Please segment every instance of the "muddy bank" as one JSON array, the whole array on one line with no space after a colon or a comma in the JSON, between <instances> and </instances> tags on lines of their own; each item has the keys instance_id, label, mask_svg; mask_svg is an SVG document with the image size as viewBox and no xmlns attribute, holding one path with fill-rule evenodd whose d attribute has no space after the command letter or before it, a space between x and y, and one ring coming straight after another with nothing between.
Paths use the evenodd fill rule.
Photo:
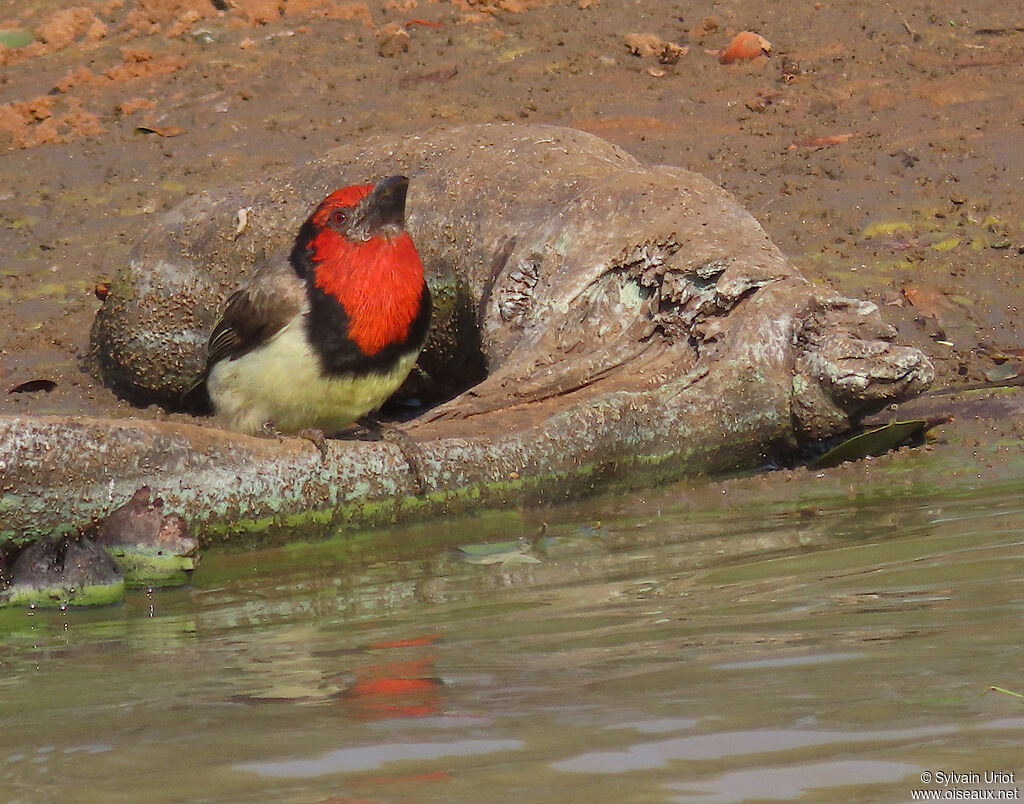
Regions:
<instances>
[{"instance_id":1,"label":"muddy bank","mask_svg":"<svg viewBox=\"0 0 1024 804\"><path fill-rule=\"evenodd\" d=\"M152 407L141 413L103 388L83 367L98 284L111 281L155 216L211 187L243 182L376 134L427 130L439 121L484 122L510 119L568 124L600 134L645 162L675 164L698 171L735 194L810 281L879 304L882 317L935 361L939 386L1016 373L1020 346L1021 223L1019 133L1024 42L1013 8L985 1L952 15L869 2L757 12L716 7L616 3L421 5L414 9L371 3L342 13L341 4L268 4L262 15L240 2L221 12L204 2L169 4L166 19L148 2L121 3L82 2L74 19L52 2L20 3L0 27L28 31L35 45L8 46L0 92L7 127L0 240L5 256L0 296L0 412L10 415L85 414L186 422ZM741 28L757 31L773 45L770 56L722 66L717 53ZM626 37L646 32L688 48L673 64L629 51ZM384 27L393 23L408 34L407 46L381 47Z\"/></svg>"}]
</instances>

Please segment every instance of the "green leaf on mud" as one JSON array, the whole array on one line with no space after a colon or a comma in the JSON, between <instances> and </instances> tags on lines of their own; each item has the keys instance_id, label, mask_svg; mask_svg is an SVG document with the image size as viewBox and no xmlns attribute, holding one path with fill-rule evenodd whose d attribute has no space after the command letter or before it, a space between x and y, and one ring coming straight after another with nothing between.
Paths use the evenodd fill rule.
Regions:
<instances>
[{"instance_id":1,"label":"green leaf on mud","mask_svg":"<svg viewBox=\"0 0 1024 804\"><path fill-rule=\"evenodd\" d=\"M913 227L910 223L903 221L880 221L867 225L863 231L863 237L868 239L883 236L891 236L898 232L909 232L913 231Z\"/></svg>"},{"instance_id":2,"label":"green leaf on mud","mask_svg":"<svg viewBox=\"0 0 1024 804\"><path fill-rule=\"evenodd\" d=\"M457 548L463 560L468 563L481 565L506 564L540 563L539 559L529 553L529 545L521 540L484 544L478 544L462 545Z\"/></svg>"},{"instance_id":3,"label":"green leaf on mud","mask_svg":"<svg viewBox=\"0 0 1024 804\"><path fill-rule=\"evenodd\" d=\"M956 236L950 236L930 245L933 250L944 251L950 251L959 246L961 242L961 238Z\"/></svg>"},{"instance_id":4,"label":"green leaf on mud","mask_svg":"<svg viewBox=\"0 0 1024 804\"><path fill-rule=\"evenodd\" d=\"M993 383L1006 381L1015 378L1020 375L1020 364L1008 361L994 367L985 372L985 377L987 381Z\"/></svg>"},{"instance_id":5,"label":"green leaf on mud","mask_svg":"<svg viewBox=\"0 0 1024 804\"><path fill-rule=\"evenodd\" d=\"M23 47L35 41L33 33L25 29L0 29L0 44L13 49Z\"/></svg>"},{"instance_id":6,"label":"green leaf on mud","mask_svg":"<svg viewBox=\"0 0 1024 804\"><path fill-rule=\"evenodd\" d=\"M991 691L1006 695L1020 699L1024 699L1024 694L995 685L991 685L986 688L985 692Z\"/></svg>"},{"instance_id":7,"label":"green leaf on mud","mask_svg":"<svg viewBox=\"0 0 1024 804\"><path fill-rule=\"evenodd\" d=\"M953 696L930 696L915 699L917 703L935 704L944 705L958 705L974 701L979 699L991 692L1015 698L1024 702L1024 694L1007 688L996 685L989 685L976 694L965 697Z\"/></svg>"},{"instance_id":8,"label":"green leaf on mud","mask_svg":"<svg viewBox=\"0 0 1024 804\"><path fill-rule=\"evenodd\" d=\"M40 219L36 216L28 214L20 217L14 220L9 224L8 228L15 230L30 228L39 223Z\"/></svg>"},{"instance_id":9,"label":"green leaf on mud","mask_svg":"<svg viewBox=\"0 0 1024 804\"><path fill-rule=\"evenodd\" d=\"M929 427L929 420L894 421L886 425L856 435L823 454L811 464L812 468L823 468L832 467L844 462L858 460L868 456L878 456L920 437Z\"/></svg>"}]
</instances>

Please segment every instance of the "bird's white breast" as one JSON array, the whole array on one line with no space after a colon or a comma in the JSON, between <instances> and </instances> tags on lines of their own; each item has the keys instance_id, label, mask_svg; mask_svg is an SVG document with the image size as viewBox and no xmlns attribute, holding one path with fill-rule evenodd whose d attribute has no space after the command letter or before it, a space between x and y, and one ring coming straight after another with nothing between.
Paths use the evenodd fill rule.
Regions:
<instances>
[{"instance_id":1,"label":"bird's white breast","mask_svg":"<svg viewBox=\"0 0 1024 804\"><path fill-rule=\"evenodd\" d=\"M342 429L380 406L403 382L416 360L416 352L402 357L390 371L357 376L322 376L319 359L305 338L303 315L299 315L263 345L234 360L227 359L214 364L207 381L209 393L218 413L226 418L230 428L252 433L260 432L268 424L282 432L294 433L307 428L318 428L329 435Z\"/></svg>"}]
</instances>

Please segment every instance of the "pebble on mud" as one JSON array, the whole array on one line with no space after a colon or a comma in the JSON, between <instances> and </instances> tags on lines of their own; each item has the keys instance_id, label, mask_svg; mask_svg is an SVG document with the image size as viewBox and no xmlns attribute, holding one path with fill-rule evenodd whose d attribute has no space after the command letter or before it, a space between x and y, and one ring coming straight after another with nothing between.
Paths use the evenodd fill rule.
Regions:
<instances>
[{"instance_id":1,"label":"pebble on mud","mask_svg":"<svg viewBox=\"0 0 1024 804\"><path fill-rule=\"evenodd\" d=\"M754 96L745 100L744 104L748 110L759 112L764 112L766 108L783 95L780 91L773 89L758 89Z\"/></svg>"},{"instance_id":2,"label":"pebble on mud","mask_svg":"<svg viewBox=\"0 0 1024 804\"><path fill-rule=\"evenodd\" d=\"M780 81L786 84L790 84L797 80L803 72L799 62L788 56L784 55L781 57L780 70Z\"/></svg>"},{"instance_id":3,"label":"pebble on mud","mask_svg":"<svg viewBox=\"0 0 1024 804\"><path fill-rule=\"evenodd\" d=\"M727 46L718 52L718 59L721 64L728 64L740 61L748 61L763 55L769 55L773 47L766 39L755 33L748 31L742 31L735 36Z\"/></svg>"},{"instance_id":4,"label":"pebble on mud","mask_svg":"<svg viewBox=\"0 0 1024 804\"><path fill-rule=\"evenodd\" d=\"M380 28L377 32L377 49L379 56L387 58L408 51L410 37L405 28L397 23L388 23Z\"/></svg>"},{"instance_id":5,"label":"pebble on mud","mask_svg":"<svg viewBox=\"0 0 1024 804\"><path fill-rule=\"evenodd\" d=\"M654 34L646 33L631 33L625 37L624 43L633 55L640 57L655 56L660 63L670 65L675 64L688 52L689 48L663 39Z\"/></svg>"}]
</instances>

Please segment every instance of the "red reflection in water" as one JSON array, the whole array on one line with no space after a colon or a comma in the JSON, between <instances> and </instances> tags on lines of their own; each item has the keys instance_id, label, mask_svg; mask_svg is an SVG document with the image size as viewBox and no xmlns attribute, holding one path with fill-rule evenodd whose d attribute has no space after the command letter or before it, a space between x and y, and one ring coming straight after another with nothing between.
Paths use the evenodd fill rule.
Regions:
<instances>
[{"instance_id":1,"label":"red reflection in water","mask_svg":"<svg viewBox=\"0 0 1024 804\"><path fill-rule=\"evenodd\" d=\"M361 720L379 720L397 718L424 717L437 714L441 709L442 680L434 673L434 664L439 656L435 652L413 659L377 663L353 670L355 679L344 691L343 698L353 706L352 716ZM380 650L397 650L404 654L407 650L430 645L442 636L438 633L392 641L373 643L370 648Z\"/></svg>"},{"instance_id":2,"label":"red reflection in water","mask_svg":"<svg viewBox=\"0 0 1024 804\"><path fill-rule=\"evenodd\" d=\"M441 633L436 632L424 635L405 639L372 643L370 649L382 649L403 647L424 646L429 645L440 639Z\"/></svg>"}]
</instances>

